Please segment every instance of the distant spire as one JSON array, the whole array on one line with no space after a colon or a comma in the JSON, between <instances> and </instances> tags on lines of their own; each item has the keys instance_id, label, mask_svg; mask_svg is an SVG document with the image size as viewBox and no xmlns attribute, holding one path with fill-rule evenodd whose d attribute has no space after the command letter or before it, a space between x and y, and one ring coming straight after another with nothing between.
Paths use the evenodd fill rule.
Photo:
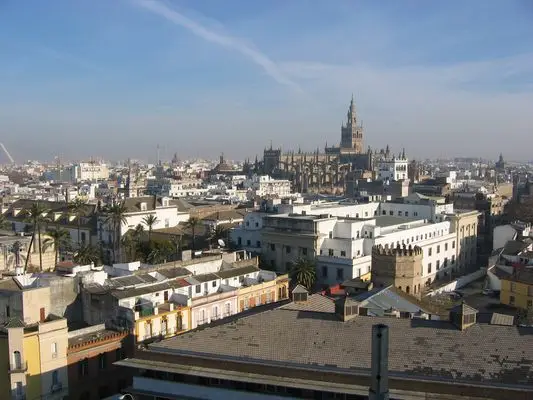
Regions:
<instances>
[{"instance_id":1,"label":"distant spire","mask_svg":"<svg viewBox=\"0 0 533 400\"><path fill-rule=\"evenodd\" d=\"M402 153L401 157L402 159L406 159L405 150L405 148L402 149Z\"/></svg>"}]
</instances>

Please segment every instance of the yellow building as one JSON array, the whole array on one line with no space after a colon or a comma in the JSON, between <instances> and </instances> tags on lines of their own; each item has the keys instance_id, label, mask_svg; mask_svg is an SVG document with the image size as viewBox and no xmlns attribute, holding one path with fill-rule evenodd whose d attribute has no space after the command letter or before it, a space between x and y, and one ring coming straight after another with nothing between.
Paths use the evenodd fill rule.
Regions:
<instances>
[{"instance_id":1,"label":"yellow building","mask_svg":"<svg viewBox=\"0 0 533 400\"><path fill-rule=\"evenodd\" d=\"M250 308L287 299L288 295L288 285L289 281L287 273L276 277L275 279L261 282L247 286L240 287L237 291L238 303L238 312L242 312Z\"/></svg>"},{"instance_id":2,"label":"yellow building","mask_svg":"<svg viewBox=\"0 0 533 400\"><path fill-rule=\"evenodd\" d=\"M67 322L64 318L50 317L39 323L28 325L18 318L11 318L2 327L0 333L0 358L8 362L0 363L0 398L20 400L27 399L62 399L68 392L67 357L68 335Z\"/></svg>"},{"instance_id":3,"label":"yellow building","mask_svg":"<svg viewBox=\"0 0 533 400\"><path fill-rule=\"evenodd\" d=\"M500 303L523 309L533 309L533 272L525 270L518 272L514 275L507 277L501 279Z\"/></svg>"},{"instance_id":4,"label":"yellow building","mask_svg":"<svg viewBox=\"0 0 533 400\"><path fill-rule=\"evenodd\" d=\"M171 337L189 330L192 325L190 307L167 302L155 307L147 308L134 312L135 336L136 343L162 338Z\"/></svg>"}]
</instances>

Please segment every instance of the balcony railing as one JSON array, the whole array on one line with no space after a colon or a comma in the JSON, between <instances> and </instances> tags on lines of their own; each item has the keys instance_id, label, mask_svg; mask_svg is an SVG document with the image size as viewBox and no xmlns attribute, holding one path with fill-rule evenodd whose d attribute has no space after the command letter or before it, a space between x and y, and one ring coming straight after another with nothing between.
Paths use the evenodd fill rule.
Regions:
<instances>
[{"instance_id":1,"label":"balcony railing","mask_svg":"<svg viewBox=\"0 0 533 400\"><path fill-rule=\"evenodd\" d=\"M18 363L10 363L9 373L17 373L26 372L28 368L28 365L26 361Z\"/></svg>"}]
</instances>

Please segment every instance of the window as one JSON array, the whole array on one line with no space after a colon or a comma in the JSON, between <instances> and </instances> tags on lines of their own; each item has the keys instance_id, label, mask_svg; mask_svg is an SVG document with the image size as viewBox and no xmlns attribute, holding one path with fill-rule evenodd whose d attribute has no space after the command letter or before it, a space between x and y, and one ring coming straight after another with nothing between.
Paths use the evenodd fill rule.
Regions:
<instances>
[{"instance_id":1,"label":"window","mask_svg":"<svg viewBox=\"0 0 533 400\"><path fill-rule=\"evenodd\" d=\"M240 237L239 236L237 241L239 246L243 245L242 244L242 238Z\"/></svg>"},{"instance_id":2,"label":"window","mask_svg":"<svg viewBox=\"0 0 533 400\"><path fill-rule=\"evenodd\" d=\"M270 247L271 251L275 251L275 244L270 244Z\"/></svg>"},{"instance_id":3,"label":"window","mask_svg":"<svg viewBox=\"0 0 533 400\"><path fill-rule=\"evenodd\" d=\"M80 377L87 376L88 374L89 364L88 359L84 359L78 362L78 373Z\"/></svg>"},{"instance_id":4,"label":"window","mask_svg":"<svg viewBox=\"0 0 533 400\"><path fill-rule=\"evenodd\" d=\"M394 214L395 213L391 210L389 213L389 215L393 216Z\"/></svg>"},{"instance_id":5,"label":"window","mask_svg":"<svg viewBox=\"0 0 533 400\"><path fill-rule=\"evenodd\" d=\"M196 285L195 288L195 293L201 293L201 285Z\"/></svg>"},{"instance_id":6,"label":"window","mask_svg":"<svg viewBox=\"0 0 533 400\"><path fill-rule=\"evenodd\" d=\"M212 281L212 287L216 287L217 286L217 282L216 281Z\"/></svg>"},{"instance_id":7,"label":"window","mask_svg":"<svg viewBox=\"0 0 533 400\"><path fill-rule=\"evenodd\" d=\"M451 260L451 264L454 265L455 263L455 255L452 255Z\"/></svg>"},{"instance_id":8,"label":"window","mask_svg":"<svg viewBox=\"0 0 533 400\"><path fill-rule=\"evenodd\" d=\"M437 251L436 251L438 255L440 252L440 245L437 245Z\"/></svg>"},{"instance_id":9,"label":"window","mask_svg":"<svg viewBox=\"0 0 533 400\"><path fill-rule=\"evenodd\" d=\"M323 278L327 278L328 276L328 268L326 266L322 266L322 276Z\"/></svg>"},{"instance_id":10,"label":"window","mask_svg":"<svg viewBox=\"0 0 533 400\"><path fill-rule=\"evenodd\" d=\"M330 239L333 238L333 234L331 230L329 233L329 237Z\"/></svg>"},{"instance_id":11,"label":"window","mask_svg":"<svg viewBox=\"0 0 533 400\"><path fill-rule=\"evenodd\" d=\"M468 314L463 316L463 324L470 324L475 323L475 314Z\"/></svg>"},{"instance_id":12,"label":"window","mask_svg":"<svg viewBox=\"0 0 533 400\"><path fill-rule=\"evenodd\" d=\"M291 253L291 247L290 246L286 246L286 252L287 254Z\"/></svg>"},{"instance_id":13,"label":"window","mask_svg":"<svg viewBox=\"0 0 533 400\"><path fill-rule=\"evenodd\" d=\"M446 252L448 249L448 243L444 243L446 244L443 246L445 246L444 249Z\"/></svg>"},{"instance_id":14,"label":"window","mask_svg":"<svg viewBox=\"0 0 533 400\"><path fill-rule=\"evenodd\" d=\"M432 249L431 246L428 250L428 256L432 256Z\"/></svg>"},{"instance_id":15,"label":"window","mask_svg":"<svg viewBox=\"0 0 533 400\"><path fill-rule=\"evenodd\" d=\"M516 284L513 282L511 282L510 285L510 290L511 292L515 292L516 290Z\"/></svg>"},{"instance_id":16,"label":"window","mask_svg":"<svg viewBox=\"0 0 533 400\"><path fill-rule=\"evenodd\" d=\"M398 211L398 216L402 216L402 211Z\"/></svg>"},{"instance_id":17,"label":"window","mask_svg":"<svg viewBox=\"0 0 533 400\"><path fill-rule=\"evenodd\" d=\"M20 398L22 398L24 395L24 387L22 382L16 382L16 396Z\"/></svg>"},{"instance_id":18,"label":"window","mask_svg":"<svg viewBox=\"0 0 533 400\"><path fill-rule=\"evenodd\" d=\"M307 248L304 247L300 250L302 250L302 255L307 255Z\"/></svg>"},{"instance_id":19,"label":"window","mask_svg":"<svg viewBox=\"0 0 533 400\"><path fill-rule=\"evenodd\" d=\"M360 268L356 271L358 271L357 274L358 277L362 276L361 275L361 268Z\"/></svg>"},{"instance_id":20,"label":"window","mask_svg":"<svg viewBox=\"0 0 533 400\"><path fill-rule=\"evenodd\" d=\"M527 300L527 308L533 308L533 300Z\"/></svg>"},{"instance_id":21,"label":"window","mask_svg":"<svg viewBox=\"0 0 533 400\"><path fill-rule=\"evenodd\" d=\"M428 263L428 273L431 273L432 271L432 263Z\"/></svg>"},{"instance_id":22,"label":"window","mask_svg":"<svg viewBox=\"0 0 533 400\"><path fill-rule=\"evenodd\" d=\"M51 348L52 358L56 358L57 356L58 349L57 346L57 342L54 342L51 344Z\"/></svg>"},{"instance_id":23,"label":"window","mask_svg":"<svg viewBox=\"0 0 533 400\"><path fill-rule=\"evenodd\" d=\"M103 353L99 355L98 360L99 369L102 370L104 370L106 367L107 366L106 353Z\"/></svg>"},{"instance_id":24,"label":"window","mask_svg":"<svg viewBox=\"0 0 533 400\"><path fill-rule=\"evenodd\" d=\"M439 270L440 268L440 260L437 260L436 263L436 269Z\"/></svg>"},{"instance_id":25,"label":"window","mask_svg":"<svg viewBox=\"0 0 533 400\"><path fill-rule=\"evenodd\" d=\"M455 249L455 241L456 240L452 241L452 249Z\"/></svg>"},{"instance_id":26,"label":"window","mask_svg":"<svg viewBox=\"0 0 533 400\"><path fill-rule=\"evenodd\" d=\"M345 257L346 255L346 251L342 250L344 251L341 251L341 257Z\"/></svg>"},{"instance_id":27,"label":"window","mask_svg":"<svg viewBox=\"0 0 533 400\"><path fill-rule=\"evenodd\" d=\"M445 269L448 265L448 260L447 256L444 260L444 264L443 265Z\"/></svg>"},{"instance_id":28,"label":"window","mask_svg":"<svg viewBox=\"0 0 533 400\"><path fill-rule=\"evenodd\" d=\"M409 212L405 211L405 216L408 217L408 213Z\"/></svg>"},{"instance_id":29,"label":"window","mask_svg":"<svg viewBox=\"0 0 533 400\"><path fill-rule=\"evenodd\" d=\"M261 247L261 242L260 241L256 241L256 247L259 248Z\"/></svg>"},{"instance_id":30,"label":"window","mask_svg":"<svg viewBox=\"0 0 533 400\"><path fill-rule=\"evenodd\" d=\"M509 299L509 303L510 305L514 305L515 303L515 296L510 296Z\"/></svg>"},{"instance_id":31,"label":"window","mask_svg":"<svg viewBox=\"0 0 533 400\"><path fill-rule=\"evenodd\" d=\"M18 351L14 351L13 354L13 359L14 369L21 369L22 367L22 362L21 353Z\"/></svg>"},{"instance_id":32,"label":"window","mask_svg":"<svg viewBox=\"0 0 533 400\"><path fill-rule=\"evenodd\" d=\"M383 210L382 213L382 215L386 215L386 210Z\"/></svg>"},{"instance_id":33,"label":"window","mask_svg":"<svg viewBox=\"0 0 533 400\"><path fill-rule=\"evenodd\" d=\"M247 242L246 246L247 244L247 246L251 246L251 240L248 239Z\"/></svg>"},{"instance_id":34,"label":"window","mask_svg":"<svg viewBox=\"0 0 533 400\"><path fill-rule=\"evenodd\" d=\"M415 211L414 214L415 217L418 216L418 212Z\"/></svg>"},{"instance_id":35,"label":"window","mask_svg":"<svg viewBox=\"0 0 533 400\"><path fill-rule=\"evenodd\" d=\"M332 249L328 249L328 255L330 256L334 256L334 250Z\"/></svg>"},{"instance_id":36,"label":"window","mask_svg":"<svg viewBox=\"0 0 533 400\"><path fill-rule=\"evenodd\" d=\"M344 270L341 268L337 268L336 273L337 279L339 280L343 280L344 278Z\"/></svg>"}]
</instances>

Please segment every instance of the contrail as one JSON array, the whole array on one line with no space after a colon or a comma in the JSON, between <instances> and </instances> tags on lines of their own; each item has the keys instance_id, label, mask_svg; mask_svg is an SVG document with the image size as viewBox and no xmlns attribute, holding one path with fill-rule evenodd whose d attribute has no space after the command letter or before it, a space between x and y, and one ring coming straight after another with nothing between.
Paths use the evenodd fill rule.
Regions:
<instances>
[{"instance_id":1,"label":"contrail","mask_svg":"<svg viewBox=\"0 0 533 400\"><path fill-rule=\"evenodd\" d=\"M279 83L301 91L299 85L286 76L280 69L276 63L263 53L247 44L241 39L217 33L203 26L197 22L175 11L158 1L154 0L133 0L137 5L174 23L188 30L197 36L207 41L236 51L247 57L253 62L261 67L268 75Z\"/></svg>"}]
</instances>

